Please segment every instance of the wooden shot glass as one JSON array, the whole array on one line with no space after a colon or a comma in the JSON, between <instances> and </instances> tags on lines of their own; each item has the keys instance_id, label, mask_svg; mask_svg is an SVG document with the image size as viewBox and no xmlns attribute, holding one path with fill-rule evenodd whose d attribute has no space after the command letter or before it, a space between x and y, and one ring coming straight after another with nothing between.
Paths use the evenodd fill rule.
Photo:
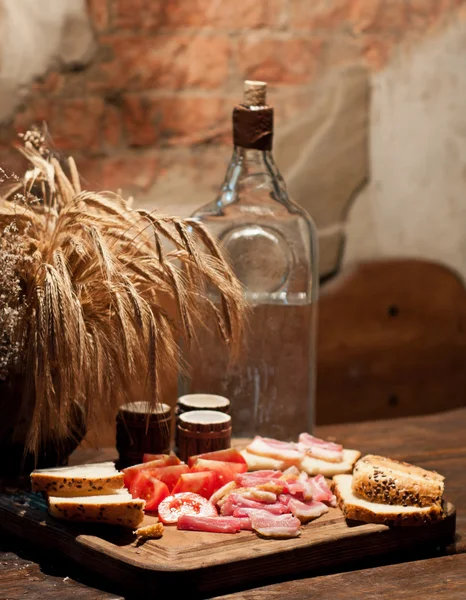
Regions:
<instances>
[{"instance_id":1,"label":"wooden shot glass","mask_svg":"<svg viewBox=\"0 0 466 600\"><path fill-rule=\"evenodd\" d=\"M180 415L177 427L178 436L178 441L177 454L182 461L187 461L189 457L195 455L213 451L226 449L231 446L231 435L232 429L230 416L222 412L209 410L197 410L184 413Z\"/></svg>"},{"instance_id":2,"label":"wooden shot glass","mask_svg":"<svg viewBox=\"0 0 466 600\"><path fill-rule=\"evenodd\" d=\"M161 454L170 454L171 409L166 403L150 409L146 402L135 402L121 406L117 415L116 444L119 455L119 469L142 462L144 453Z\"/></svg>"},{"instance_id":3,"label":"wooden shot glass","mask_svg":"<svg viewBox=\"0 0 466 600\"><path fill-rule=\"evenodd\" d=\"M222 396L206 393L197 393L195 394L189 394L179 397L175 410L175 422L174 445L175 452L177 452L178 446L178 428L180 415L190 411L203 410L210 410L217 411L229 414L230 408L230 401L226 398Z\"/></svg>"}]
</instances>

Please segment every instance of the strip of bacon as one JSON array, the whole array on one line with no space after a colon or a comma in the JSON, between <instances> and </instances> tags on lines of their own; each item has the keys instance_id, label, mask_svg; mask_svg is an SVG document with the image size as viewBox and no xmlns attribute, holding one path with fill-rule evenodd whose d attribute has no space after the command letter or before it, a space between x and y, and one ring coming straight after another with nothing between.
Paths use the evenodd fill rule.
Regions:
<instances>
[{"instance_id":1,"label":"strip of bacon","mask_svg":"<svg viewBox=\"0 0 466 600\"><path fill-rule=\"evenodd\" d=\"M343 461L343 446L317 438L307 433L301 433L299 436L299 442L298 446L300 450L313 457L330 462L339 462Z\"/></svg>"},{"instance_id":2,"label":"strip of bacon","mask_svg":"<svg viewBox=\"0 0 466 600\"><path fill-rule=\"evenodd\" d=\"M282 514L291 513L288 507L279 503L275 505L267 505L262 508L256 508L238 507L234 509L232 516L239 518L249 517L253 514L260 512L266 512L273 515L278 515Z\"/></svg>"},{"instance_id":3,"label":"strip of bacon","mask_svg":"<svg viewBox=\"0 0 466 600\"><path fill-rule=\"evenodd\" d=\"M280 478L283 472L279 471L270 471L270 475L263 471L254 472L239 474L236 477L236 481L239 486L247 487L261 485L267 485L276 483L278 485L286 485ZM274 475L278 472L278 476Z\"/></svg>"},{"instance_id":4,"label":"strip of bacon","mask_svg":"<svg viewBox=\"0 0 466 600\"><path fill-rule=\"evenodd\" d=\"M294 498L291 498L288 503L288 507L292 514L299 519L301 523L306 523L321 516L329 511L328 507L322 502L313 501L306 503L300 501Z\"/></svg>"},{"instance_id":5,"label":"strip of bacon","mask_svg":"<svg viewBox=\"0 0 466 600\"><path fill-rule=\"evenodd\" d=\"M221 514L226 516L233 515L235 510L238 508L252 508L264 510L273 514L281 514L282 510L281 506L278 502L273 504L266 504L252 500L238 494L232 493L221 507Z\"/></svg>"},{"instance_id":6,"label":"strip of bacon","mask_svg":"<svg viewBox=\"0 0 466 600\"><path fill-rule=\"evenodd\" d=\"M328 486L324 476L320 474L309 479L312 491L312 496L313 500L320 502L324 502L329 504L334 507L337 505L336 498Z\"/></svg>"},{"instance_id":7,"label":"strip of bacon","mask_svg":"<svg viewBox=\"0 0 466 600\"><path fill-rule=\"evenodd\" d=\"M300 520L289 514L285 514L277 516L269 514L264 511L258 511L250 516L253 530L260 535L264 537L279 538L290 538L297 537L299 534Z\"/></svg>"},{"instance_id":8,"label":"strip of bacon","mask_svg":"<svg viewBox=\"0 0 466 600\"><path fill-rule=\"evenodd\" d=\"M296 444L293 443L283 442L269 438L263 438L257 435L246 448L249 453L298 464L304 455L303 451L296 448Z\"/></svg>"},{"instance_id":9,"label":"strip of bacon","mask_svg":"<svg viewBox=\"0 0 466 600\"><path fill-rule=\"evenodd\" d=\"M281 476L282 478L286 478L292 476L296 476L297 478L300 474L300 470L294 465L293 465L289 467L284 471L283 471Z\"/></svg>"},{"instance_id":10,"label":"strip of bacon","mask_svg":"<svg viewBox=\"0 0 466 600\"><path fill-rule=\"evenodd\" d=\"M177 528L183 530L223 533L236 533L242 529L251 529L252 525L250 519L237 519L234 517L204 517L197 515L185 515L180 516L177 524Z\"/></svg>"}]
</instances>

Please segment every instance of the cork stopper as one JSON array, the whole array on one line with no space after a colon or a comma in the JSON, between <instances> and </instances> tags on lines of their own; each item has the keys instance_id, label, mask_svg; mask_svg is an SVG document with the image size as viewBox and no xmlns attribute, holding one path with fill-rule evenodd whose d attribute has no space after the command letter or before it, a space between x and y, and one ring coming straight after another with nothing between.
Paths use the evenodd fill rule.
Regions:
<instances>
[{"instance_id":1,"label":"cork stopper","mask_svg":"<svg viewBox=\"0 0 466 600\"><path fill-rule=\"evenodd\" d=\"M267 83L259 81L254 81L246 80L244 83L244 99L243 104L248 107L253 107L266 106L266 101Z\"/></svg>"}]
</instances>

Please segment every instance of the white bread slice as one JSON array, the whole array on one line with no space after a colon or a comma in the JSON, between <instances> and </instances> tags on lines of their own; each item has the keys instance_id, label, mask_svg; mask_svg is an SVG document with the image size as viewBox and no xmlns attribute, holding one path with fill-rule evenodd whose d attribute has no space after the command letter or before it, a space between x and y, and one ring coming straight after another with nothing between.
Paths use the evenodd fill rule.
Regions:
<instances>
[{"instance_id":1,"label":"white bread slice","mask_svg":"<svg viewBox=\"0 0 466 600\"><path fill-rule=\"evenodd\" d=\"M358 450L343 449L343 462L330 462L314 458L310 456L306 456L296 465L300 470L305 471L308 475L313 476L320 474L330 478L337 474L352 473L354 465L361 455ZM263 470L284 470L294 463L263 456L253 454L247 451L247 448L240 451L245 459L248 467L248 471Z\"/></svg>"},{"instance_id":2,"label":"white bread slice","mask_svg":"<svg viewBox=\"0 0 466 600\"><path fill-rule=\"evenodd\" d=\"M429 506L433 504L441 505L444 489L444 477L436 472L426 470L411 464L376 455L366 455L356 463L353 473L353 492L369 501L407 506Z\"/></svg>"},{"instance_id":3,"label":"white bread slice","mask_svg":"<svg viewBox=\"0 0 466 600\"><path fill-rule=\"evenodd\" d=\"M352 484L353 476L346 474L338 475L333 478L333 491L337 498L340 507L346 519L354 520L369 523L373 523L389 525L404 525L408 526L419 525L423 525L443 518L443 511L438 505L434 505L426 507L402 506L370 502L365 499L355 495L352 489Z\"/></svg>"},{"instance_id":4,"label":"white bread slice","mask_svg":"<svg viewBox=\"0 0 466 600\"><path fill-rule=\"evenodd\" d=\"M32 490L35 492L44 492L50 495L65 497L104 495L111 493L115 490L124 488L124 475L116 469L113 462L104 462L106 463L89 464L70 467L64 467L42 470L36 470L31 473L31 478Z\"/></svg>"},{"instance_id":5,"label":"white bread slice","mask_svg":"<svg viewBox=\"0 0 466 600\"><path fill-rule=\"evenodd\" d=\"M133 499L130 493L120 492L115 494L95 496L78 497L74 498L49 496L48 501L49 514L56 518L64 520L84 522L93 522L104 523L128 527L135 528L143 521L144 513L145 501L141 499Z\"/></svg>"},{"instance_id":6,"label":"white bread slice","mask_svg":"<svg viewBox=\"0 0 466 600\"><path fill-rule=\"evenodd\" d=\"M352 473L354 465L361 455L360 451L348 449L343 449L343 461L339 462L330 462L308 456L302 459L298 467L309 475L314 476L318 474L321 474L329 478L333 477L334 475Z\"/></svg>"}]
</instances>

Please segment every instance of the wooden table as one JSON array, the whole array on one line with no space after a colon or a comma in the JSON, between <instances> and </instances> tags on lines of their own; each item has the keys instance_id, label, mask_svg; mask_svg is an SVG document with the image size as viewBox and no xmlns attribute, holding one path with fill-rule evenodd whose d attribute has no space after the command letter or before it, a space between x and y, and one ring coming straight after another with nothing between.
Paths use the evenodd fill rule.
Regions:
<instances>
[{"instance_id":1,"label":"wooden table","mask_svg":"<svg viewBox=\"0 0 466 600\"><path fill-rule=\"evenodd\" d=\"M289 600L312 598L336 600L346 598L368 599L391 598L415 599L420 598L458 600L466 598L466 408L433 415L392 420L320 427L316 433L323 437L333 437L348 447L359 448L363 453L371 452L411 461L421 466L441 472L446 478L446 497L457 506L457 540L442 555L423 557L396 556L390 559L393 564L368 563L354 565L354 570L342 573L327 573L317 577L285 582L224 596L232 600L254 600L285 597ZM102 591L103 583L56 557L31 555L29 550L19 546L13 539L0 539L0 600L18 600L26 597L30 600L47 598L89 600L106 600L122 598L114 591ZM112 456L113 450L80 450L73 458L73 462L107 459Z\"/></svg>"}]
</instances>

